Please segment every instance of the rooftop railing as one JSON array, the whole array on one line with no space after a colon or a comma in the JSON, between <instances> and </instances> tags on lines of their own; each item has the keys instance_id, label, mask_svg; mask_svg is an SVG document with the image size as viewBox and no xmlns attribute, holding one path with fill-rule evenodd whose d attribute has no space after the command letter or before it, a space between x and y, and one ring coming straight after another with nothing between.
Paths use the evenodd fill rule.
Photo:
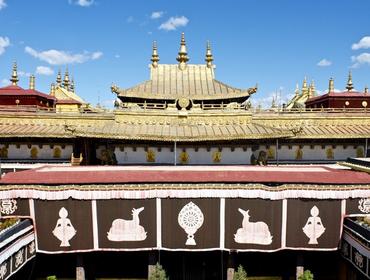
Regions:
<instances>
[{"instance_id":1,"label":"rooftop railing","mask_svg":"<svg viewBox=\"0 0 370 280\"><path fill-rule=\"evenodd\" d=\"M194 104L190 110L186 110L190 113L199 113L199 111L216 112L247 112L258 115L281 115L304 114L325 114L364 115L370 114L370 110L366 108L295 108L291 109L281 108L251 108L245 105L236 103L226 104L218 103L220 104ZM67 110L59 111L54 108L47 108L34 105L20 105L16 106L12 105L0 105L0 114L5 113L24 113L47 114L75 114L102 115L112 115L114 111L163 111L167 110L172 111L179 111L174 104L160 103L127 103L125 104L121 104L119 108L114 109L102 108L88 108L90 109L83 108L78 111L65 111Z\"/></svg>"}]
</instances>

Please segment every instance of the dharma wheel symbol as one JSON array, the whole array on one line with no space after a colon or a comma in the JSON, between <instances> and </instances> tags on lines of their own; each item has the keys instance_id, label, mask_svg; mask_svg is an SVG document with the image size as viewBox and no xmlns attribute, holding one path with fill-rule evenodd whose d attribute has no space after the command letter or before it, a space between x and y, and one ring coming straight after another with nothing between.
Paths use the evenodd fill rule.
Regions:
<instances>
[{"instance_id":1,"label":"dharma wheel symbol","mask_svg":"<svg viewBox=\"0 0 370 280\"><path fill-rule=\"evenodd\" d=\"M194 240L194 235L197 231L203 224L204 220L204 216L201 210L197 205L192 202L190 202L184 206L179 213L178 218L178 222L179 224L184 230L187 234L187 240L185 244L188 245L196 245L195 238Z\"/></svg>"}]
</instances>

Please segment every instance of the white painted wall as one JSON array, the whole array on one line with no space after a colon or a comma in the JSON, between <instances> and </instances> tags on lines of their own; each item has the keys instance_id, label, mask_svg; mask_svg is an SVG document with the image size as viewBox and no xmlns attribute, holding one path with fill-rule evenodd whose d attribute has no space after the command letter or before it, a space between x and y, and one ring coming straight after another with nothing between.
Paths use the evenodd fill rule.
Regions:
<instances>
[{"instance_id":1,"label":"white painted wall","mask_svg":"<svg viewBox=\"0 0 370 280\"><path fill-rule=\"evenodd\" d=\"M252 152L251 146L248 146L245 150L241 147L235 147L234 151L229 147L221 148L221 163L213 163L213 154L220 149L214 146L208 149L205 147L199 147L196 152L194 147L185 148L186 151L189 157L187 164L250 164L250 160L252 153L258 158L259 152L264 150L267 154L267 146L261 144L258 149ZM123 152L118 146L114 149L118 164L153 164L148 162L147 163L145 147L141 146L137 146L135 152L133 146L125 146ZM322 145L314 145L312 150L311 145L302 145L303 156L302 161L313 160L327 160L326 149L333 146L327 144L323 150ZM174 164L174 154L170 147L162 147L159 152L158 147L147 147L154 151L156 160L154 164ZM334 160L344 160L348 157L356 157L357 146L351 145L347 145L345 149L343 145L336 145L334 149ZM300 145L292 145L290 150L288 145L281 145L281 147L278 151L279 156L279 160L283 161L285 160L294 161L296 157L296 151ZM182 147L177 147L177 164L181 165L179 157L184 148ZM105 149L105 146L101 146L97 148L97 157L99 157L101 150ZM271 145L274 151L276 150L276 145Z\"/></svg>"},{"instance_id":2,"label":"white painted wall","mask_svg":"<svg viewBox=\"0 0 370 280\"><path fill-rule=\"evenodd\" d=\"M329 147L333 147L330 145L324 145L324 149L322 145L314 145L312 150L311 145L303 145L302 148L303 154L302 161L307 160L327 160L327 156L326 152ZM356 157L356 153L357 147L353 145L347 145L345 149L343 145L337 145L333 148L334 156L334 160L345 160L349 157ZM288 145L282 145L278 152L279 154L279 160L295 160L296 156L296 152L299 146L297 145L292 145L290 150Z\"/></svg>"},{"instance_id":3,"label":"white painted wall","mask_svg":"<svg viewBox=\"0 0 370 280\"><path fill-rule=\"evenodd\" d=\"M31 149L35 146L38 150L38 159L46 159L44 160L51 159L57 159L53 157L54 153L54 148L58 146L61 150L61 157L58 159L70 159L73 150L73 146L71 145L65 145L65 147L63 150L62 145L55 145L52 149L49 144L42 145L41 149L38 145L32 145L31 144L30 149L27 144L21 144L18 149L15 144L9 144L8 151L8 159L32 159L31 156ZM0 148L2 148L5 146L2 144L0 144Z\"/></svg>"}]
</instances>

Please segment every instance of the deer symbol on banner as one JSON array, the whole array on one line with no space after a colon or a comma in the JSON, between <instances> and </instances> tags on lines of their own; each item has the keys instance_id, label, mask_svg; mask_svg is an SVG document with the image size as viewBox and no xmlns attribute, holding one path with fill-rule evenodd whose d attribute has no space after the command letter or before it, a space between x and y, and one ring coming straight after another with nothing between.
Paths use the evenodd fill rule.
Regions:
<instances>
[{"instance_id":1,"label":"deer symbol on banner","mask_svg":"<svg viewBox=\"0 0 370 280\"><path fill-rule=\"evenodd\" d=\"M147 234L145 231L144 227L140 225L139 214L145 209L142 207L137 209L133 208L132 211L132 220L119 219L115 219L112 223L112 225L107 235L108 240L113 241L142 241L147 238Z\"/></svg>"},{"instance_id":2,"label":"deer symbol on banner","mask_svg":"<svg viewBox=\"0 0 370 280\"><path fill-rule=\"evenodd\" d=\"M243 215L242 228L239 228L234 236L235 243L244 243L255 244L268 245L272 243L272 237L267 224L261 221L255 222L250 222L249 210L246 211L240 208L237 210Z\"/></svg>"}]
</instances>

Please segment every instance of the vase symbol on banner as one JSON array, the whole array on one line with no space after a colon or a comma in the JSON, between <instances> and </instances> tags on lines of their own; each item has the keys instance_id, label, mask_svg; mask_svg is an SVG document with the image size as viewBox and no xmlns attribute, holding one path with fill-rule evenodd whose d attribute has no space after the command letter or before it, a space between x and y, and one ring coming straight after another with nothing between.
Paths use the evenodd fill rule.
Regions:
<instances>
[{"instance_id":1,"label":"vase symbol on banner","mask_svg":"<svg viewBox=\"0 0 370 280\"><path fill-rule=\"evenodd\" d=\"M250 222L249 219L250 219L249 210L246 211L238 207L238 211L243 215L242 228L239 228L234 236L235 243L244 243L255 244L268 245L272 243L272 237L267 224L264 222L258 221L260 222Z\"/></svg>"},{"instance_id":2,"label":"vase symbol on banner","mask_svg":"<svg viewBox=\"0 0 370 280\"><path fill-rule=\"evenodd\" d=\"M313 206L310 211L311 217L309 217L305 225L302 229L305 234L309 239L310 237L308 244L318 244L317 240L325 231L326 230L322 223L321 218L317 215L319 215L319 209L315 206Z\"/></svg>"},{"instance_id":3,"label":"vase symbol on banner","mask_svg":"<svg viewBox=\"0 0 370 280\"><path fill-rule=\"evenodd\" d=\"M60 247L69 247L70 245L69 241L74 237L77 231L76 231L68 217L68 212L63 206L59 211L59 218L53 231L52 232L54 236L58 238L61 242Z\"/></svg>"},{"instance_id":4,"label":"vase symbol on banner","mask_svg":"<svg viewBox=\"0 0 370 280\"><path fill-rule=\"evenodd\" d=\"M140 225L139 214L145 209L142 207L137 209L133 208L132 211L132 220L119 219L115 219L112 223L112 225L107 235L108 240L113 241L141 241L145 240L147 236L147 232L145 231L144 227Z\"/></svg>"},{"instance_id":5,"label":"vase symbol on banner","mask_svg":"<svg viewBox=\"0 0 370 280\"><path fill-rule=\"evenodd\" d=\"M178 215L178 223L181 227L187 234L187 239L185 245L196 245L196 242L194 238L194 235L197 231L203 224L204 220L204 216L201 210L197 205L192 202L190 202L184 206L181 210Z\"/></svg>"}]
</instances>

